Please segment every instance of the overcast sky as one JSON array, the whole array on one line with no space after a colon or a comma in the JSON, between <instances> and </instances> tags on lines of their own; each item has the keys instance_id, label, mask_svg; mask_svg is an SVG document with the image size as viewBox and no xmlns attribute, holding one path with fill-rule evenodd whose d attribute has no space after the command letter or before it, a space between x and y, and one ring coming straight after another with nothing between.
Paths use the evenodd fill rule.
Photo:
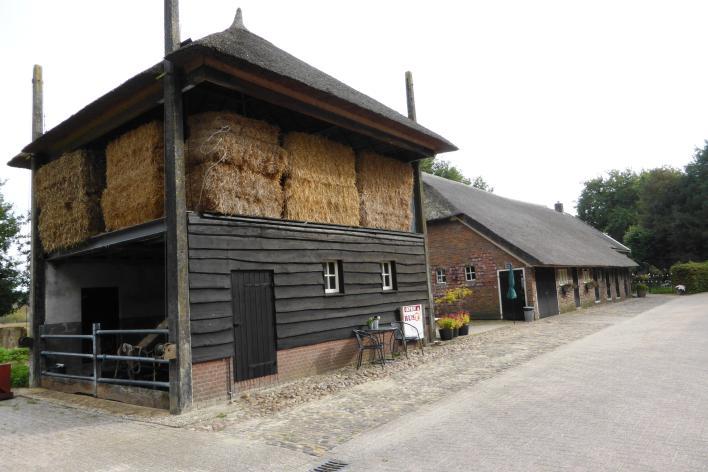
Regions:
<instances>
[{"instance_id":1,"label":"overcast sky","mask_svg":"<svg viewBox=\"0 0 708 472\"><path fill-rule=\"evenodd\" d=\"M558 199L572 213L583 182L613 168L649 168L664 165L683 167L708 135L708 2L702 1L474 1L354 1L180 0L182 39L197 38L229 27L237 6L242 6L246 27L288 52L391 107L405 114L404 71L413 71L419 122L456 143L460 151L443 155L470 176L482 175L500 195L551 206ZM163 0L82 1L78 0L0 0L0 57L4 58L0 81L0 160L9 161L31 138L31 72L34 63L44 66L45 126L51 128L130 77L159 61L163 54ZM0 178L7 179L5 194L22 212L29 207L29 172L1 166Z\"/></svg>"}]
</instances>

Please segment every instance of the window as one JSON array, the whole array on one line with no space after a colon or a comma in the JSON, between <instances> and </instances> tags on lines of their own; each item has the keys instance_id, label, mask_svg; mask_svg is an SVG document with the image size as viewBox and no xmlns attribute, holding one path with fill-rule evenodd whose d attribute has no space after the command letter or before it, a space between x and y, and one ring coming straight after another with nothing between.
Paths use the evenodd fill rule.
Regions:
<instances>
[{"instance_id":1,"label":"window","mask_svg":"<svg viewBox=\"0 0 708 472\"><path fill-rule=\"evenodd\" d=\"M571 277L570 277L569 273L569 269L565 268L561 268L563 269L558 269L557 273L558 275L558 285L561 286L565 285L570 284Z\"/></svg>"},{"instance_id":2,"label":"window","mask_svg":"<svg viewBox=\"0 0 708 472\"><path fill-rule=\"evenodd\" d=\"M585 283L587 283L591 281L592 279L590 271L590 269L582 269L582 281Z\"/></svg>"},{"instance_id":3,"label":"window","mask_svg":"<svg viewBox=\"0 0 708 472\"><path fill-rule=\"evenodd\" d=\"M324 285L326 294L341 293L341 275L340 271L341 265L341 261L328 261L323 263Z\"/></svg>"},{"instance_id":4,"label":"window","mask_svg":"<svg viewBox=\"0 0 708 472\"><path fill-rule=\"evenodd\" d=\"M439 269L436 269L436 280L437 284L446 284L446 273L445 269L441 268L437 268Z\"/></svg>"},{"instance_id":5,"label":"window","mask_svg":"<svg viewBox=\"0 0 708 472\"><path fill-rule=\"evenodd\" d=\"M390 261L381 263L381 267L382 287L384 291L396 290L395 269L395 262Z\"/></svg>"},{"instance_id":6,"label":"window","mask_svg":"<svg viewBox=\"0 0 708 472\"><path fill-rule=\"evenodd\" d=\"M476 278L476 274L475 267L471 265L467 266L465 266L465 280L469 282L470 281L474 281Z\"/></svg>"}]
</instances>

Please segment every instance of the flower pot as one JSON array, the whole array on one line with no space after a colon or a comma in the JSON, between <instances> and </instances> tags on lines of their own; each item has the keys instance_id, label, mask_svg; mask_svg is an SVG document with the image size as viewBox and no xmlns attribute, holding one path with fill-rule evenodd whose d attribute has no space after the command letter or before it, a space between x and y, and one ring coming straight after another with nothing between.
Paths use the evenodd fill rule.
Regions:
<instances>
[{"instance_id":1,"label":"flower pot","mask_svg":"<svg viewBox=\"0 0 708 472\"><path fill-rule=\"evenodd\" d=\"M469 333L469 325L466 324L459 328L459 335L461 336L468 335Z\"/></svg>"},{"instance_id":2,"label":"flower pot","mask_svg":"<svg viewBox=\"0 0 708 472\"><path fill-rule=\"evenodd\" d=\"M450 328L440 328L439 331L441 340L446 341L451 340L453 337L453 330Z\"/></svg>"},{"instance_id":3,"label":"flower pot","mask_svg":"<svg viewBox=\"0 0 708 472\"><path fill-rule=\"evenodd\" d=\"M646 297L647 291L648 290L642 289L637 289L637 296L640 298Z\"/></svg>"},{"instance_id":4,"label":"flower pot","mask_svg":"<svg viewBox=\"0 0 708 472\"><path fill-rule=\"evenodd\" d=\"M459 334L459 328L454 328L452 329L453 333L453 335L452 333L453 338L458 336Z\"/></svg>"}]
</instances>

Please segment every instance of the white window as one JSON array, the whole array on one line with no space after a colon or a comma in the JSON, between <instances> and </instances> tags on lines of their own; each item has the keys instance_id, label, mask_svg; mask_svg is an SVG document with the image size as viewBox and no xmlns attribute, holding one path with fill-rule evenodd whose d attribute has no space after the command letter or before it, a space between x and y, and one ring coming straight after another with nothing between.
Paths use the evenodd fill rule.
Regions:
<instances>
[{"instance_id":1,"label":"white window","mask_svg":"<svg viewBox=\"0 0 708 472\"><path fill-rule=\"evenodd\" d=\"M586 283L590 282L592 279L590 269L583 269L582 272L583 282Z\"/></svg>"},{"instance_id":2,"label":"white window","mask_svg":"<svg viewBox=\"0 0 708 472\"><path fill-rule=\"evenodd\" d=\"M393 290L395 285L394 276L393 262L381 262L381 267L382 287L384 291Z\"/></svg>"},{"instance_id":3,"label":"white window","mask_svg":"<svg viewBox=\"0 0 708 472\"><path fill-rule=\"evenodd\" d=\"M340 293L340 282L339 265L338 261L328 261L323 263L324 285L325 289L325 293L329 294L332 293Z\"/></svg>"},{"instance_id":4,"label":"white window","mask_svg":"<svg viewBox=\"0 0 708 472\"><path fill-rule=\"evenodd\" d=\"M476 274L475 267L471 265L467 265L469 266L465 266L465 280L469 282L470 281L474 281L476 278Z\"/></svg>"},{"instance_id":5,"label":"white window","mask_svg":"<svg viewBox=\"0 0 708 472\"><path fill-rule=\"evenodd\" d=\"M561 286L566 285L570 283L570 279L569 270L570 269L564 268L557 270L558 278L558 285Z\"/></svg>"},{"instance_id":6,"label":"white window","mask_svg":"<svg viewBox=\"0 0 708 472\"><path fill-rule=\"evenodd\" d=\"M446 284L446 273L445 269L441 268L437 268L439 269L436 269L436 280L437 284Z\"/></svg>"}]
</instances>

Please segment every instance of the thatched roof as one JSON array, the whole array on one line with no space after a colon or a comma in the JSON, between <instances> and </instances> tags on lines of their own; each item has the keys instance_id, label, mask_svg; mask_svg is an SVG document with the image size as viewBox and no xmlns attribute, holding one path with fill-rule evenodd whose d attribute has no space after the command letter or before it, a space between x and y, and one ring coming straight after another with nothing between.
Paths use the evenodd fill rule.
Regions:
<instances>
[{"instance_id":1,"label":"thatched roof","mask_svg":"<svg viewBox=\"0 0 708 472\"><path fill-rule=\"evenodd\" d=\"M203 58L209 57L232 65L246 67L248 72L277 80L291 88L297 88L300 94L316 96L337 110L343 110L351 122L371 127L373 122L382 123L409 136L414 136L427 143L424 147L434 154L458 149L446 139L375 100L357 91L336 79L298 59L245 28L239 10L232 26L221 32L210 35L196 41L185 41L182 46L166 57L171 61L186 68L203 62ZM134 77L90 104L24 148L24 153L49 153L60 147L68 147L68 141L81 134L76 132L98 117L120 106L121 102L137 95L139 90L160 82L163 63L159 63ZM26 154L20 154L10 161L9 166L30 167ZM152 94L145 94L154 106L157 100L153 90Z\"/></svg>"},{"instance_id":2,"label":"thatched roof","mask_svg":"<svg viewBox=\"0 0 708 472\"><path fill-rule=\"evenodd\" d=\"M635 267L636 263L620 251L618 243L570 214L558 212L543 206L509 199L456 182L429 174L423 174L426 219L431 222L457 217L473 228L532 265L580 267Z\"/></svg>"}]
</instances>

